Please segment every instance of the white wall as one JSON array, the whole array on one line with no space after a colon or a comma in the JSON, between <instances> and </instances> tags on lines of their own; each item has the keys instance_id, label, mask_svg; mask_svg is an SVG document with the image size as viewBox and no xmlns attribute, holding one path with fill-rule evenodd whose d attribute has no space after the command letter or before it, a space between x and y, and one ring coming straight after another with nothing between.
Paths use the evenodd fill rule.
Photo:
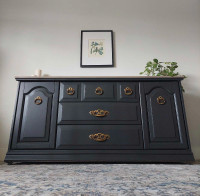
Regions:
<instances>
[{"instance_id":1,"label":"white wall","mask_svg":"<svg viewBox=\"0 0 200 196\"><path fill-rule=\"evenodd\" d=\"M17 87L17 83L14 79L14 76L32 75L35 69L42 68L45 74L72 76L77 75L88 76L117 75L129 76L138 75L139 72L143 70L146 62L156 57L163 61L176 61L180 64L179 72L189 77L183 82L186 92L184 95L192 147L194 153L196 158L200 159L200 47L200 0L92 0L0 0L0 159L3 159L8 143ZM115 68L98 69L92 68L80 68L80 31L90 29L112 29L115 33Z\"/></svg>"}]
</instances>

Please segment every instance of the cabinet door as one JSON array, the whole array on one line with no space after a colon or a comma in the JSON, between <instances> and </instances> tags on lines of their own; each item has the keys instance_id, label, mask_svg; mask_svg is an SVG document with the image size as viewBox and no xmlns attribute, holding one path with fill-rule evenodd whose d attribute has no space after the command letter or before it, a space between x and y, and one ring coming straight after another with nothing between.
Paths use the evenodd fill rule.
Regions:
<instances>
[{"instance_id":1,"label":"cabinet door","mask_svg":"<svg viewBox=\"0 0 200 196\"><path fill-rule=\"evenodd\" d=\"M12 149L23 149L54 148L55 133L56 127L57 106L58 94L58 83L50 82L24 82L26 83L21 83L20 88L18 101L13 134Z\"/></svg>"},{"instance_id":2,"label":"cabinet door","mask_svg":"<svg viewBox=\"0 0 200 196\"><path fill-rule=\"evenodd\" d=\"M144 131L148 132L147 136L149 144L147 146L152 149L184 149L188 148L186 137L186 129L183 116L182 105L180 97L180 90L178 82L144 82L143 87L145 100L142 104L143 109L145 108L143 115L146 115L146 122L148 122Z\"/></svg>"}]
</instances>

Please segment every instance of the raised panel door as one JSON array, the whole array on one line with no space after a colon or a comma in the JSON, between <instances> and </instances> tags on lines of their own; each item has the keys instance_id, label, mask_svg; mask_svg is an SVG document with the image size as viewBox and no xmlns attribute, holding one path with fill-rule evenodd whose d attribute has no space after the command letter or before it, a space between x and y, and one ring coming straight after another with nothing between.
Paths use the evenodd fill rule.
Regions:
<instances>
[{"instance_id":1,"label":"raised panel door","mask_svg":"<svg viewBox=\"0 0 200 196\"><path fill-rule=\"evenodd\" d=\"M183 114L180 97L180 89L177 82L145 82L144 84L145 102L145 106L143 105L146 109L147 123L149 148L156 149L184 149L189 148L186 139L186 133L184 121Z\"/></svg>"},{"instance_id":2,"label":"raised panel door","mask_svg":"<svg viewBox=\"0 0 200 196\"><path fill-rule=\"evenodd\" d=\"M35 83L21 83L20 88L18 104L14 128L12 146L13 149L26 149L49 148L54 148L54 142L56 126L56 118L58 90L58 83L51 82L47 83L41 83L37 82Z\"/></svg>"}]
</instances>

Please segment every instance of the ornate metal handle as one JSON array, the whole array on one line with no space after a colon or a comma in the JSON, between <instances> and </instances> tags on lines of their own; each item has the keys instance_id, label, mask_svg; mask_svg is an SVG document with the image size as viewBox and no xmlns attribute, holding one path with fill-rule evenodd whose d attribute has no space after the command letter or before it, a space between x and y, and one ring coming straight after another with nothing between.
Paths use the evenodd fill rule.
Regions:
<instances>
[{"instance_id":1,"label":"ornate metal handle","mask_svg":"<svg viewBox=\"0 0 200 196\"><path fill-rule=\"evenodd\" d=\"M130 95L133 94L133 90L129 87L126 87L124 90L124 91L126 95Z\"/></svg>"},{"instance_id":2,"label":"ornate metal handle","mask_svg":"<svg viewBox=\"0 0 200 196\"><path fill-rule=\"evenodd\" d=\"M161 105L165 104L166 101L165 101L164 97L160 96L157 98L157 103Z\"/></svg>"},{"instance_id":3,"label":"ornate metal handle","mask_svg":"<svg viewBox=\"0 0 200 196\"><path fill-rule=\"evenodd\" d=\"M75 90L71 87L70 86L67 90L67 94L69 95L73 95L75 92Z\"/></svg>"},{"instance_id":4,"label":"ornate metal handle","mask_svg":"<svg viewBox=\"0 0 200 196\"><path fill-rule=\"evenodd\" d=\"M95 94L100 95L104 94L103 93L103 89L101 87L97 87L95 91Z\"/></svg>"},{"instance_id":5,"label":"ornate metal handle","mask_svg":"<svg viewBox=\"0 0 200 196\"><path fill-rule=\"evenodd\" d=\"M39 96L37 96L34 101L36 105L40 105L42 102L42 98Z\"/></svg>"},{"instance_id":6,"label":"ornate metal handle","mask_svg":"<svg viewBox=\"0 0 200 196\"><path fill-rule=\"evenodd\" d=\"M109 112L101 109L97 109L97 110L90 111L89 114L97 117L103 117L109 114Z\"/></svg>"},{"instance_id":7,"label":"ornate metal handle","mask_svg":"<svg viewBox=\"0 0 200 196\"><path fill-rule=\"evenodd\" d=\"M99 133L95 133L97 134L93 134L89 135L89 138L98 142L102 142L107 140L111 138L110 137L108 134Z\"/></svg>"}]
</instances>

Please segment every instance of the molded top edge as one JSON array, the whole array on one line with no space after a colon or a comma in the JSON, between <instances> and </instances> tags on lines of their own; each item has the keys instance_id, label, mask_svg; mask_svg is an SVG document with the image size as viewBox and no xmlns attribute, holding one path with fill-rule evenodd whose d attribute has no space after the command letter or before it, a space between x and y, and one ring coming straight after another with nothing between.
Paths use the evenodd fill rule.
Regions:
<instances>
[{"instance_id":1,"label":"molded top edge","mask_svg":"<svg viewBox=\"0 0 200 196\"><path fill-rule=\"evenodd\" d=\"M15 79L18 80L29 80L27 79L34 80L43 80L47 79L47 80L51 79L54 80L65 79L67 80L74 79L72 80L77 79L149 79L163 79L161 80L165 79L180 80L184 79L184 76L180 76L182 75L173 77L169 76L44 76L40 77L34 76L16 76Z\"/></svg>"}]
</instances>

